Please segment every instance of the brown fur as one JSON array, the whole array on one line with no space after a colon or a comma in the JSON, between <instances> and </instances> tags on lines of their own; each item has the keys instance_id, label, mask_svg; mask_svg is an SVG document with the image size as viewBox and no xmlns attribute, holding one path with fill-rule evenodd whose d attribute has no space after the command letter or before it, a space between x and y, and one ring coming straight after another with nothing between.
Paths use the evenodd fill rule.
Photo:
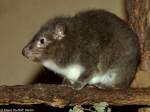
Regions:
<instances>
[{"instance_id":1,"label":"brown fur","mask_svg":"<svg viewBox=\"0 0 150 112\"><path fill-rule=\"evenodd\" d=\"M139 46L137 36L127 24L122 20L113 14L102 10L91 10L87 11L81 12L72 17L57 17L48 21L40 30L35 36L31 42L24 48L23 53L26 57L34 59L33 57L39 61L45 59L52 59L58 65L64 67L72 63L78 63L85 67L86 71L80 76L78 80L73 86L76 88L80 88L84 87L91 78L93 73L96 71L103 73L107 72L108 70L118 68L117 74L117 78L114 82L114 86L118 88L127 87L129 86L134 77L139 60ZM44 48L36 48L36 44L39 39L43 35L52 42ZM54 39L54 35L59 36L56 32L56 26L58 24L61 28L57 30L63 32L60 32L60 36L64 34L64 38L63 36L61 40ZM31 52L34 54L32 56L28 56L29 52ZM36 55L37 51L39 55L40 53L40 57ZM98 84L95 86L102 86L102 84Z\"/></svg>"}]
</instances>

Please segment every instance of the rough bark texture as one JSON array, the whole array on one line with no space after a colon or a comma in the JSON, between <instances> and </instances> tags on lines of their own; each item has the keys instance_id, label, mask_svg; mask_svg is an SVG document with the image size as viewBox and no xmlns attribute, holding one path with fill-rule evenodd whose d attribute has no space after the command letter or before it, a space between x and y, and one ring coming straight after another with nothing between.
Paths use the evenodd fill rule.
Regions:
<instances>
[{"instance_id":1,"label":"rough bark texture","mask_svg":"<svg viewBox=\"0 0 150 112\"><path fill-rule=\"evenodd\" d=\"M150 72L150 0L126 0L126 6L128 18L128 21L131 26L135 32L136 32L139 37L140 44L141 50L141 60L140 69L145 71Z\"/></svg>"},{"instance_id":2,"label":"rough bark texture","mask_svg":"<svg viewBox=\"0 0 150 112\"><path fill-rule=\"evenodd\" d=\"M132 87L137 88L150 87L150 54L150 0L126 0L126 7L128 23L137 34L139 38L139 40L141 51L141 60L139 68L137 73L135 79L132 84Z\"/></svg>"},{"instance_id":3,"label":"rough bark texture","mask_svg":"<svg viewBox=\"0 0 150 112\"><path fill-rule=\"evenodd\" d=\"M83 89L80 91L76 91L66 86L60 85L53 85L39 84L35 84L37 85L15 86L0 86L0 104L25 104L25 105L30 104L39 104L44 103L51 106L56 107L62 107L70 105L77 105L75 104L83 105L87 105L104 101L109 103L111 105L115 105L119 106L124 105L149 105L150 107L150 88L148 89L137 89L117 90L101 90L94 87L87 87Z\"/></svg>"}]
</instances>

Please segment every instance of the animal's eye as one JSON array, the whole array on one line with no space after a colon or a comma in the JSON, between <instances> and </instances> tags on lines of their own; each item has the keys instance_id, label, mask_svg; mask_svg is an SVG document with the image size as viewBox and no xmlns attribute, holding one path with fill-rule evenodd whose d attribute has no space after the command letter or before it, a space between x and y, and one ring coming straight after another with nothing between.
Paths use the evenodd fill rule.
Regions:
<instances>
[{"instance_id":1,"label":"animal's eye","mask_svg":"<svg viewBox=\"0 0 150 112\"><path fill-rule=\"evenodd\" d=\"M44 44L46 40L45 38L40 38L40 40L39 40L41 44Z\"/></svg>"},{"instance_id":2,"label":"animal's eye","mask_svg":"<svg viewBox=\"0 0 150 112\"><path fill-rule=\"evenodd\" d=\"M37 47L46 47L49 42L47 41L46 37L40 37L37 43Z\"/></svg>"}]
</instances>

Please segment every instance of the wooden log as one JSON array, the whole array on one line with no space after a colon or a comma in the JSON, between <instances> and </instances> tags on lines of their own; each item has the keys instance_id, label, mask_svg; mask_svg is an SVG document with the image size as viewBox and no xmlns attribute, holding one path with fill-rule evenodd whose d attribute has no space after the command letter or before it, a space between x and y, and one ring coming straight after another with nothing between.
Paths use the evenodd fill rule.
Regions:
<instances>
[{"instance_id":1,"label":"wooden log","mask_svg":"<svg viewBox=\"0 0 150 112\"><path fill-rule=\"evenodd\" d=\"M40 84L36 84L34 85L28 85L8 86L0 86L0 104L4 105L9 104L21 104L19 105L39 104L44 103L51 106L56 107L72 106L77 104L82 105L88 105L101 102L107 102L111 105L115 105L119 106L126 105L149 105L150 107L150 88L144 89L130 89L122 90L124 89L108 90L100 89L93 87L88 87L84 88L81 90L77 91L69 87L62 85L52 85Z\"/></svg>"}]
</instances>

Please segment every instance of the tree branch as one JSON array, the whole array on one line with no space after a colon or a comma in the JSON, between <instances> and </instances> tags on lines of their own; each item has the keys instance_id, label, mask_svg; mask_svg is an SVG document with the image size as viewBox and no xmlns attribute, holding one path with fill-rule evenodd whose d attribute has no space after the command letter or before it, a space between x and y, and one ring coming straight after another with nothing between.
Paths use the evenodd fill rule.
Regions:
<instances>
[{"instance_id":1,"label":"tree branch","mask_svg":"<svg viewBox=\"0 0 150 112\"><path fill-rule=\"evenodd\" d=\"M51 106L56 107L62 107L70 105L74 105L78 104L83 105L87 105L104 101L109 103L111 105L119 105L117 106L125 105L150 105L150 88L148 89L139 89L115 90L104 90L98 89L94 87L87 87L79 91L73 90L72 88L62 85L35 84L35 85L6 86L0 86L0 104L22 104L20 105L26 104L24 105L33 104L39 104L44 103Z\"/></svg>"}]
</instances>

